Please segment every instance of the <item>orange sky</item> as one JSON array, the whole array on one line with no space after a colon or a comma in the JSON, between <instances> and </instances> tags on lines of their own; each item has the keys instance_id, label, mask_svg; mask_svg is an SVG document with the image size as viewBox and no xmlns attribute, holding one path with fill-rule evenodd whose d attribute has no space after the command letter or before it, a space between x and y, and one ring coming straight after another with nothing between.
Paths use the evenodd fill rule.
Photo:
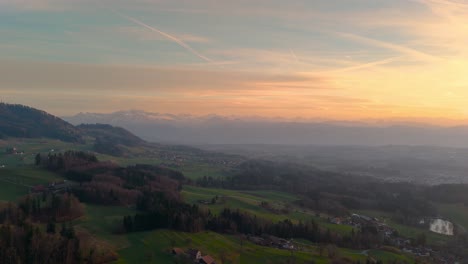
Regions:
<instances>
[{"instance_id":1,"label":"orange sky","mask_svg":"<svg viewBox=\"0 0 468 264\"><path fill-rule=\"evenodd\" d=\"M341 1L292 1L289 5L278 1L238 2L219 1L216 5L207 0L194 3L163 1L139 1L139 5L115 4L112 10L102 6L91 9L88 1L41 1L41 6L29 1L0 2L0 32L7 41L0 44L0 89L2 101L27 104L61 115L69 115L81 112L110 112L119 110L136 109L155 112L203 114L278 116L340 120L393 119L415 120L443 124L466 124L468 112L468 2L441 0L398 0L392 3L372 0L351 0L345 4ZM220 24L213 27L213 20Z\"/></svg>"}]
</instances>

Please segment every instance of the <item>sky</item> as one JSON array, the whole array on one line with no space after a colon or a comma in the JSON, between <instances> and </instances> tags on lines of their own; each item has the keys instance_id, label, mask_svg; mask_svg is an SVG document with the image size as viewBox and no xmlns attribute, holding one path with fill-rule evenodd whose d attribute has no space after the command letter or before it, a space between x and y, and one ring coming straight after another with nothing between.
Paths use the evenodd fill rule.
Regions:
<instances>
[{"instance_id":1,"label":"sky","mask_svg":"<svg viewBox=\"0 0 468 264\"><path fill-rule=\"evenodd\" d=\"M101 0L0 0L0 101L25 104L62 116L85 112L109 112L131 109L165 113L204 115L208 114L342 120L384 120L403 119L439 123L468 123L468 0L235 0Z\"/></svg>"}]
</instances>

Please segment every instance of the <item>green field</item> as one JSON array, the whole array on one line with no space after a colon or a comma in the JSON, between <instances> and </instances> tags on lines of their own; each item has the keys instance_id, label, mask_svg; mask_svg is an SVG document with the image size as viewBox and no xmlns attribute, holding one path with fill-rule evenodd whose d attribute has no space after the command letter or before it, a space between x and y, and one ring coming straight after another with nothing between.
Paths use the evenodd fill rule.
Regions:
<instances>
[{"instance_id":1,"label":"green field","mask_svg":"<svg viewBox=\"0 0 468 264\"><path fill-rule=\"evenodd\" d=\"M215 166L200 162L188 161L190 162L184 162L184 164L179 166L164 166L182 172L184 176L192 180L195 180L202 177L206 176L210 176L215 178L223 176L225 168L219 166ZM132 165L141 164L158 165L165 164L164 160L162 160L156 157L145 157L144 155L140 156L128 157L116 157L108 155L100 154L96 154L99 160L108 160L116 163L122 166L128 166Z\"/></svg>"},{"instance_id":2,"label":"green field","mask_svg":"<svg viewBox=\"0 0 468 264\"><path fill-rule=\"evenodd\" d=\"M128 246L129 244L126 235L116 235L117 227L121 225L123 216L136 214L136 210L124 207L116 206L102 206L85 204L85 216L75 221L74 224L79 227L85 229L94 235L114 246L114 249L120 249Z\"/></svg>"},{"instance_id":3,"label":"green field","mask_svg":"<svg viewBox=\"0 0 468 264\"><path fill-rule=\"evenodd\" d=\"M7 168L9 167L13 167L25 165L29 165L34 163L34 158L37 153L41 153L58 152L70 150L81 150L86 151L92 148L91 144L77 144L65 142L57 140L49 139L21 139L11 138L7 140L9 141L0 140L0 166L4 164ZM5 152L5 148L15 147L18 152L23 152L23 154L11 155L7 155Z\"/></svg>"},{"instance_id":4,"label":"green field","mask_svg":"<svg viewBox=\"0 0 468 264\"><path fill-rule=\"evenodd\" d=\"M119 263L173 263L173 257L168 250L174 246L185 248L193 247L201 250L205 254L209 254L224 263L282 263L294 258L296 263L309 263L312 259L316 263L330 263L329 259L319 256L316 246L309 244L301 244L301 250L296 252L292 256L290 251L260 246L244 241L241 249L239 236L223 235L211 232L187 233L165 230L126 234L115 234L116 229L125 215L131 215L135 213L135 209L115 206L105 206L85 205L85 216L73 222L77 230L83 230L95 236L100 246L107 247L119 253ZM260 201L265 201L276 206L284 206L297 199L295 195L274 191L237 191L218 189L209 189L190 186L186 186L182 192L187 201L196 203L200 199L207 199L217 195L227 197L226 204L212 206L239 208L272 220L282 220L288 218L298 220L314 218L324 227L330 225L331 229L347 228L342 232L348 232L350 227L329 224L322 218L318 218L311 212L300 212L294 209L291 213L277 215L259 206ZM25 166L12 169L4 169L0 175L17 178L20 183L27 184L38 184L60 179L59 175L31 166ZM13 183L2 184L0 188L2 200L14 200L27 193L28 189ZM344 249L339 249L339 255L347 258L365 260L366 256L360 252ZM376 256L384 260L403 259L407 258L392 253L376 250L369 256Z\"/></svg>"},{"instance_id":5,"label":"green field","mask_svg":"<svg viewBox=\"0 0 468 264\"><path fill-rule=\"evenodd\" d=\"M38 168L31 166L23 166L12 169L13 168L0 168L0 200L7 201L14 201L23 196L29 193L30 188L26 186L31 186L41 184L45 185L50 182L62 179L60 176L48 171Z\"/></svg>"},{"instance_id":6,"label":"green field","mask_svg":"<svg viewBox=\"0 0 468 264\"><path fill-rule=\"evenodd\" d=\"M468 208L462 204L436 204L438 210L440 215L456 224L457 226L460 230L457 231L461 232L466 232L468 229Z\"/></svg>"},{"instance_id":7,"label":"green field","mask_svg":"<svg viewBox=\"0 0 468 264\"><path fill-rule=\"evenodd\" d=\"M351 226L330 224L327 220L327 216L322 213L320 217L314 212L309 210L305 210L292 204L293 201L300 199L297 196L283 192L275 191L241 191L190 186L184 186L182 194L186 202L190 203L197 204L202 208L208 209L213 213L218 213L225 208L238 209L275 222L289 219L294 222L314 220L321 226L341 234L350 234L353 228ZM260 202L268 202L272 208L281 209L287 209L287 212L275 212L260 206ZM209 205L201 204L197 201L202 200L208 201L217 196L219 197L218 202Z\"/></svg>"},{"instance_id":8,"label":"green field","mask_svg":"<svg viewBox=\"0 0 468 264\"><path fill-rule=\"evenodd\" d=\"M269 263L285 263L294 259L294 263L324 263L331 263L331 259L327 259L327 254L325 249L323 256L319 255L318 248L310 244L305 245L301 243L301 248L293 252L287 250L258 246L244 239L241 244L241 238L237 236L227 235L223 235L211 232L190 233L178 232L167 230L159 230L150 232L135 233L128 235L128 240L132 245L118 252L121 254L118 263L171 263L175 260L170 251L172 247L178 247L184 249L195 248L201 251L203 255L210 255L216 259L218 263L237 263L246 264ZM384 261L384 263L391 263L395 260L405 261L408 263L413 263L412 259L404 255L400 255L382 250L372 250L367 253L370 257ZM364 252L346 249L338 249L338 256L365 262L367 258Z\"/></svg>"},{"instance_id":9,"label":"green field","mask_svg":"<svg viewBox=\"0 0 468 264\"><path fill-rule=\"evenodd\" d=\"M241 247L240 238L233 236L226 236L211 232L191 233L176 232L168 230L160 230L156 231L143 233L137 233L129 235L129 239L132 243L132 246L121 251L121 259L118 263L172 263L174 258L170 252L171 247L191 248L195 248L201 251L203 255L208 254L215 258L220 263L282 263L287 260L295 258L296 263L307 263L313 260L317 263L330 263L325 257L320 257L315 249L309 247L310 252L303 251L291 253L290 251L258 246L247 241L243 241ZM347 252L345 256L349 256L354 258L365 259L365 257L357 253L352 255Z\"/></svg>"},{"instance_id":10,"label":"green field","mask_svg":"<svg viewBox=\"0 0 468 264\"><path fill-rule=\"evenodd\" d=\"M413 263L412 258L408 256L404 255L401 255L386 251L382 250L370 250L369 252L368 250L368 255L375 259L381 260L385 263L391 263L396 260L401 261L405 261L409 263Z\"/></svg>"},{"instance_id":11,"label":"green field","mask_svg":"<svg viewBox=\"0 0 468 264\"><path fill-rule=\"evenodd\" d=\"M19 166L30 165L34 163L34 158L37 153L56 153L70 150L83 151L93 151L93 139L88 138L85 144L70 143L51 139L28 139L10 138L7 140L0 140L0 168L3 164L7 168L14 168ZM159 165L170 163L160 158L159 153L170 153L173 155L179 155L180 151L176 150L172 153L169 147L162 145L160 150L157 146L153 147L146 147L124 147L129 151L129 155L122 157L116 157L108 155L95 153L99 160L108 161L112 161L122 166L141 164ZM188 152L184 154L182 165L171 165L167 167L181 171L188 178L194 180L203 176L222 177L227 167L216 164L211 164L204 161L200 161L198 156L194 153ZM10 148L15 147L20 152L24 154L8 155L5 152L6 148Z\"/></svg>"},{"instance_id":12,"label":"green field","mask_svg":"<svg viewBox=\"0 0 468 264\"><path fill-rule=\"evenodd\" d=\"M252 192L229 190L224 189L204 188L192 186L184 186L182 194L186 202L200 205L200 207L208 209L214 213L218 213L225 208L239 209L273 221L280 221L289 218L291 218L292 214L288 214L274 213L270 210L260 207L260 202L268 202L272 208L285 208L288 204L288 202L298 199L291 195L283 193L271 191L268 192L264 191L257 194L252 194ZM214 204L206 205L197 203L200 200L210 201L218 195L218 201ZM306 220L308 215L294 211L297 215L296 220ZM285 200L280 199L285 197Z\"/></svg>"},{"instance_id":13,"label":"green field","mask_svg":"<svg viewBox=\"0 0 468 264\"><path fill-rule=\"evenodd\" d=\"M326 257L319 256L317 249L312 243L301 242L301 250L294 252L267 247L263 247L244 241L241 248L239 237L231 235L224 235L211 232L187 233L165 230L126 234L119 234L115 232L121 223L123 216L136 214L136 209L114 206L100 206L85 204L85 216L72 222L78 230L82 230L93 235L100 245L110 248L120 254L119 263L173 263L173 257L168 250L174 246L185 248L194 247L200 249L203 253L211 255L217 259L219 263L249 263L282 263L294 258L296 263L309 263L312 259L316 263L331 263ZM315 212L294 206L293 202L301 197L278 191L242 191L184 186L182 194L186 202L197 204L202 208L210 210L214 213L218 213L224 208L238 209L275 222L289 219L295 222L314 220L323 228L328 228L336 233L349 234L353 228L349 226L331 224L327 222L327 216L322 214L318 216ZM0 168L0 200L7 201L14 201L29 192L29 185L44 184L61 179L59 175L33 166L35 153L41 152L75 150L91 150L92 144L78 145L51 140L29 139L5 142L0 140L0 147L6 148L14 146L20 151L24 151L24 155L10 155L0 152L0 166L4 164L6 168ZM218 176L222 174L223 167L194 162L187 162L184 167L176 168L191 178L206 176ZM154 158L145 158L139 157L119 158L103 155L99 155L100 160L112 160L121 165L127 165L139 163L159 164L163 161ZM369 255L384 260L402 259L406 260L406 257L379 250L372 250ZM362 252L343 249L339 249L340 256L356 259L365 260L366 256ZM218 199L215 204L200 204L199 200L211 201L216 195ZM260 206L263 201L269 204L268 208Z\"/></svg>"}]
</instances>

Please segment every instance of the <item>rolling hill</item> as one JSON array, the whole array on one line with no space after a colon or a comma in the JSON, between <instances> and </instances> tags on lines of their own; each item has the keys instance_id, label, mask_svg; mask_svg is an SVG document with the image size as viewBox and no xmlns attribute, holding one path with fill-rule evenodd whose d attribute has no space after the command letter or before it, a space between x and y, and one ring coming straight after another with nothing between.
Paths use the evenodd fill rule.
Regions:
<instances>
[{"instance_id":1,"label":"rolling hill","mask_svg":"<svg viewBox=\"0 0 468 264\"><path fill-rule=\"evenodd\" d=\"M42 138L48 138L57 139L68 142L83 142L83 135L78 129L69 123L55 116L49 114L43 111L22 105L12 104L0 103L0 137Z\"/></svg>"}]
</instances>

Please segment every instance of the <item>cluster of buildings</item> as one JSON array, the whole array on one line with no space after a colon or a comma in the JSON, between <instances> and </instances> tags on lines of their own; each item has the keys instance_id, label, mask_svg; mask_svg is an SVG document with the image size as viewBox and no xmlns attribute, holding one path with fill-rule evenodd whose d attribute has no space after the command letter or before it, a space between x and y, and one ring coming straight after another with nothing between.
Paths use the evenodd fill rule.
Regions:
<instances>
[{"instance_id":1,"label":"cluster of buildings","mask_svg":"<svg viewBox=\"0 0 468 264\"><path fill-rule=\"evenodd\" d=\"M206 264L216 264L214 258L209 255L202 255L201 251L196 249L192 249L184 250L180 248L173 248L172 250L172 254L176 256L179 256L186 257L193 261L193 263Z\"/></svg>"},{"instance_id":2,"label":"cluster of buildings","mask_svg":"<svg viewBox=\"0 0 468 264\"><path fill-rule=\"evenodd\" d=\"M294 244L293 244L292 240L288 240L269 235L266 235L261 237L257 236L248 236L247 239L253 243L262 246L272 247L280 249L290 250L294 250L295 248Z\"/></svg>"},{"instance_id":3,"label":"cluster of buildings","mask_svg":"<svg viewBox=\"0 0 468 264\"><path fill-rule=\"evenodd\" d=\"M416 247L410 245L409 240L405 247L404 245L401 250L406 253L414 255L418 257L425 257L429 258L430 257L435 263L446 264L454 264L458 263L456 258L446 253L434 250L432 248L424 246L420 246Z\"/></svg>"},{"instance_id":4,"label":"cluster of buildings","mask_svg":"<svg viewBox=\"0 0 468 264\"><path fill-rule=\"evenodd\" d=\"M6 148L6 154L9 155L24 155L24 151L21 151L16 148L17 147L8 147L10 148Z\"/></svg>"},{"instance_id":5,"label":"cluster of buildings","mask_svg":"<svg viewBox=\"0 0 468 264\"><path fill-rule=\"evenodd\" d=\"M36 185L31 187L30 192L33 193L43 193L47 192L56 193L63 193L68 191L73 187L73 183L69 182L69 181L64 180L62 181L55 181L48 184L48 186L40 185Z\"/></svg>"},{"instance_id":6,"label":"cluster of buildings","mask_svg":"<svg viewBox=\"0 0 468 264\"><path fill-rule=\"evenodd\" d=\"M178 167L186 165L187 162L200 162L205 163L216 166L234 167L240 164L244 160L238 157L219 155L208 155L205 153L194 150L193 152L187 149L183 151L177 150L171 150L155 151L151 151L151 154L158 157L158 159L162 160L162 166L173 167Z\"/></svg>"},{"instance_id":7,"label":"cluster of buildings","mask_svg":"<svg viewBox=\"0 0 468 264\"><path fill-rule=\"evenodd\" d=\"M382 234L387 244L395 247L400 249L403 253L411 254L417 257L426 258L430 258L438 263L445 264L451 264L456 263L456 259L452 256L445 255L440 252L436 251L431 248L427 246L417 245L413 245L409 239L398 236L396 230L391 227L380 221L376 218L363 215L356 214L352 214L351 217L344 218L336 217L329 220L331 223L343 225L349 225L354 227L358 229L364 226L368 226L370 225L376 227L380 234Z\"/></svg>"}]
</instances>

